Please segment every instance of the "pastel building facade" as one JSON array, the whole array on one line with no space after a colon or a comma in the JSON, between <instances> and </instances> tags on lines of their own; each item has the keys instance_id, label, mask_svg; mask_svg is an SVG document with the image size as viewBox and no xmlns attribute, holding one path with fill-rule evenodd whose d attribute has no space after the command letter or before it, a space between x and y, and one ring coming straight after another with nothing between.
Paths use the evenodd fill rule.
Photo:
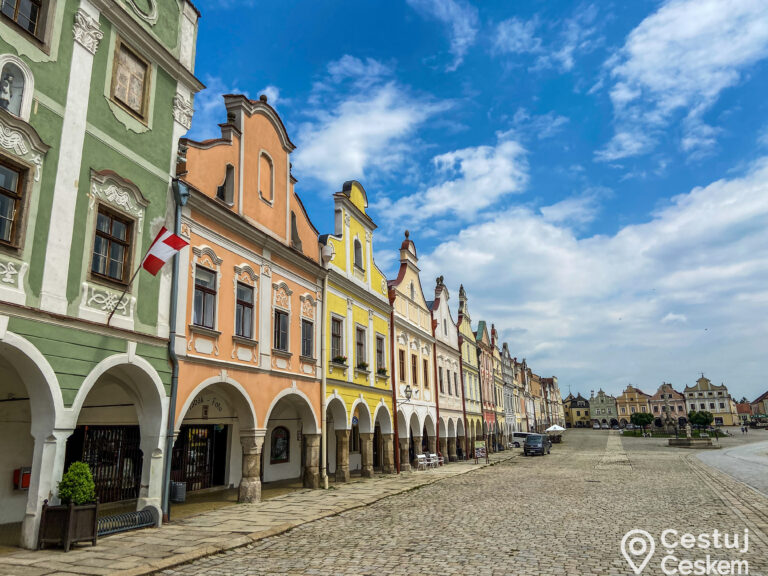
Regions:
<instances>
[{"instance_id":1,"label":"pastel building facade","mask_svg":"<svg viewBox=\"0 0 768 576\"><path fill-rule=\"evenodd\" d=\"M616 398L607 394L600 388L596 396L593 390L589 400L589 410L592 423L600 425L605 424L609 426L619 425L619 416L617 410Z\"/></svg>"},{"instance_id":2,"label":"pastel building facade","mask_svg":"<svg viewBox=\"0 0 768 576\"><path fill-rule=\"evenodd\" d=\"M729 426L738 425L739 419L736 404L725 385L716 385L703 375L693 385L685 387L683 391L689 411L707 411L713 414L715 425Z\"/></svg>"},{"instance_id":3,"label":"pastel building facade","mask_svg":"<svg viewBox=\"0 0 768 576\"><path fill-rule=\"evenodd\" d=\"M459 332L451 314L449 303L450 295L442 277L437 277L433 301L427 303L432 313L432 323L435 341L436 383L438 397L440 453L446 461L452 462L466 457L467 452L465 442L464 393L461 384L461 356L459 346Z\"/></svg>"},{"instance_id":4,"label":"pastel building facade","mask_svg":"<svg viewBox=\"0 0 768 576\"><path fill-rule=\"evenodd\" d=\"M320 261L318 237L294 189L290 158L294 147L279 116L264 97L253 101L240 94L224 96L227 117L219 138L200 142L183 139L177 173L192 192L183 213L181 232L191 245L182 251L178 313L180 365L175 424L176 435L171 474L174 481L185 482L188 491L229 486L238 488L240 502L259 501L262 482L300 479L306 487L319 487L322 409L321 380L322 293L326 271Z\"/></svg>"},{"instance_id":5,"label":"pastel building facade","mask_svg":"<svg viewBox=\"0 0 768 576\"><path fill-rule=\"evenodd\" d=\"M399 470L409 470L419 454L437 453L437 397L434 380L432 316L424 296L419 274L418 258L415 246L407 231L400 248L400 266L396 278L388 282L389 300L394 312L390 328L394 334L392 348L397 426L399 445Z\"/></svg>"},{"instance_id":6,"label":"pastel building facade","mask_svg":"<svg viewBox=\"0 0 768 576\"><path fill-rule=\"evenodd\" d=\"M463 378L464 396L468 449L468 456L473 456L475 442L483 440L483 415L478 351L472 326L471 318L468 307L468 297L462 284L459 291L458 328L458 341L461 352L461 374Z\"/></svg>"},{"instance_id":7,"label":"pastel building facade","mask_svg":"<svg viewBox=\"0 0 768 576\"><path fill-rule=\"evenodd\" d=\"M650 412L650 396L632 385L628 385L622 393L616 397L616 401L619 423L622 427L630 423L632 414L639 413L646 413Z\"/></svg>"},{"instance_id":8,"label":"pastel building facade","mask_svg":"<svg viewBox=\"0 0 768 576\"><path fill-rule=\"evenodd\" d=\"M495 391L494 366L493 351L490 334L485 321L480 320L475 335L480 375L482 413L483 417L483 439L487 440L489 452L495 452L496 425L497 421L496 406L494 395Z\"/></svg>"},{"instance_id":9,"label":"pastel building facade","mask_svg":"<svg viewBox=\"0 0 768 576\"><path fill-rule=\"evenodd\" d=\"M348 481L351 472L358 472L364 477L370 477L377 471L390 473L394 471L393 450L393 431L392 362L390 344L390 308L386 280L373 258L373 241L376 225L367 214L368 200L363 186L357 181L344 182L341 192L334 193L335 233L319 237L322 249L327 256L328 279L325 300L325 343L326 415L326 471L338 481Z\"/></svg>"},{"instance_id":10,"label":"pastel building facade","mask_svg":"<svg viewBox=\"0 0 768 576\"><path fill-rule=\"evenodd\" d=\"M654 424L658 427L665 426L668 420L667 415L669 413L669 422L677 426L684 427L687 423L687 414L685 396L681 393L675 390L671 384L667 383L663 383L652 396L649 401L651 413L653 414L655 419Z\"/></svg>"},{"instance_id":11,"label":"pastel building facade","mask_svg":"<svg viewBox=\"0 0 768 576\"><path fill-rule=\"evenodd\" d=\"M96 493L102 502L127 501L138 509L150 508L159 523L170 370L167 358L171 277L168 269L155 277L142 272L131 285L130 278L162 225L172 227L171 185L177 142L191 124L193 95L203 87L194 75L195 43L199 13L189 1L164 2L152 13L130 1L94 0L59 0L55 2L3 2L0 24L0 374L0 420L0 521L6 534L13 530L22 546L35 547L43 500L58 503L57 484L70 462L86 460L97 475ZM13 470L29 472L29 489L14 489ZM117 450L126 457L115 460Z\"/></svg>"}]
</instances>

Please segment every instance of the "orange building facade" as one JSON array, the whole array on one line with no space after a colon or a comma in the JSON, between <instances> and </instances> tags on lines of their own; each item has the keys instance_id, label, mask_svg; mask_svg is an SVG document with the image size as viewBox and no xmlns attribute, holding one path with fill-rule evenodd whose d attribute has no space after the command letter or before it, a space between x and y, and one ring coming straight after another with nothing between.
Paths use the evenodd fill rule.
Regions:
<instances>
[{"instance_id":1,"label":"orange building facade","mask_svg":"<svg viewBox=\"0 0 768 576\"><path fill-rule=\"evenodd\" d=\"M227 120L218 139L199 142L182 139L177 174L190 187L191 195L183 211L182 234L191 245L182 252L179 291L180 311L176 321L180 327L177 349L181 349L172 480L186 482L188 491L218 487L239 487L239 501L259 501L262 482L301 480L305 487L318 487L322 404L321 373L322 288L326 273L320 263L318 235L295 192L289 157L294 148L281 120L264 96L255 102L241 95L226 95Z\"/></svg>"}]
</instances>

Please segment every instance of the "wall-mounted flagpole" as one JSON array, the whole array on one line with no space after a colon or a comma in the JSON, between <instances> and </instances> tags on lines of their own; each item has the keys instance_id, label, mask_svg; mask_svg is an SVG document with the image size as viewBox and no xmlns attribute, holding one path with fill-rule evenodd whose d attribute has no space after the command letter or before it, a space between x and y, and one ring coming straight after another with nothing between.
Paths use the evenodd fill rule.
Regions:
<instances>
[{"instance_id":1,"label":"wall-mounted flagpole","mask_svg":"<svg viewBox=\"0 0 768 576\"><path fill-rule=\"evenodd\" d=\"M109 326L111 319L116 311L120 306L124 297L127 293L139 272L142 268L142 265L140 265L133 274L129 282L121 294L116 303L111 310L107 321L106 325Z\"/></svg>"}]
</instances>

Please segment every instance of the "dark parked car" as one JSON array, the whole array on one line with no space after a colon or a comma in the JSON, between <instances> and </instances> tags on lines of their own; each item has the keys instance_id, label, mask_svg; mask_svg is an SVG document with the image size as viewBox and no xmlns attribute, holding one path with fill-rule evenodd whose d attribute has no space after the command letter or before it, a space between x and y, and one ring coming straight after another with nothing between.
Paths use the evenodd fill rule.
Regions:
<instances>
[{"instance_id":1,"label":"dark parked car","mask_svg":"<svg viewBox=\"0 0 768 576\"><path fill-rule=\"evenodd\" d=\"M532 434L526 437L524 445L524 456L541 454L542 455L549 454L551 449L551 442L548 436Z\"/></svg>"}]
</instances>

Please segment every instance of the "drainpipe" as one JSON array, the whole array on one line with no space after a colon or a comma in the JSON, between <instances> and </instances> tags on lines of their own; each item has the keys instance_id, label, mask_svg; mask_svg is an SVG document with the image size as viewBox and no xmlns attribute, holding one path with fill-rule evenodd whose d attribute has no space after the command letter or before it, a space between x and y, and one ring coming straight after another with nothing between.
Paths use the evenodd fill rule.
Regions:
<instances>
[{"instance_id":1,"label":"drainpipe","mask_svg":"<svg viewBox=\"0 0 768 576\"><path fill-rule=\"evenodd\" d=\"M321 257L323 266L326 270L326 274L323 280L323 296L321 316L321 388L322 400L321 404L322 408L321 423L321 479L325 490L329 488L326 461L327 459L327 380L326 372L327 368L326 327L327 294L328 276L328 265L333 256L333 249L330 244L326 244L321 251Z\"/></svg>"},{"instance_id":2,"label":"drainpipe","mask_svg":"<svg viewBox=\"0 0 768 576\"><path fill-rule=\"evenodd\" d=\"M171 378L171 386L164 466L164 486L161 503L164 521L170 521L170 496L171 466L175 427L175 415L178 383L179 363L175 348L177 323L176 321L178 301L178 283L180 264L180 254L178 251L173 258L172 280L170 302L169 333L168 351L172 369ZM187 185L177 178L172 178L172 187L175 205L174 234L179 235L181 230L181 222L182 208L187 202L190 194Z\"/></svg>"},{"instance_id":3,"label":"drainpipe","mask_svg":"<svg viewBox=\"0 0 768 576\"><path fill-rule=\"evenodd\" d=\"M465 451L464 458L468 459L469 448L468 443L468 421L466 413L465 390L463 368L463 337L460 331L460 321L457 325L458 340L460 353L460 364L459 362L460 369L462 404L462 409L465 426L464 425L465 433Z\"/></svg>"},{"instance_id":4,"label":"drainpipe","mask_svg":"<svg viewBox=\"0 0 768 576\"><path fill-rule=\"evenodd\" d=\"M434 317L434 311L430 310L432 318L432 332L434 340L433 343L433 367L435 387L436 418L436 453L441 456L440 445L440 441L439 426L440 422L439 409L439 393L437 371L436 331L437 321Z\"/></svg>"},{"instance_id":5,"label":"drainpipe","mask_svg":"<svg viewBox=\"0 0 768 576\"><path fill-rule=\"evenodd\" d=\"M396 470L399 475L401 471L399 436L397 410L397 402L396 381L394 368L395 362L395 327L394 304L395 299L394 290L390 289L388 293L388 297L391 309L390 312L390 345L391 349L390 362L391 363L390 370L392 395L393 409L393 422L394 438L393 447Z\"/></svg>"}]
</instances>

